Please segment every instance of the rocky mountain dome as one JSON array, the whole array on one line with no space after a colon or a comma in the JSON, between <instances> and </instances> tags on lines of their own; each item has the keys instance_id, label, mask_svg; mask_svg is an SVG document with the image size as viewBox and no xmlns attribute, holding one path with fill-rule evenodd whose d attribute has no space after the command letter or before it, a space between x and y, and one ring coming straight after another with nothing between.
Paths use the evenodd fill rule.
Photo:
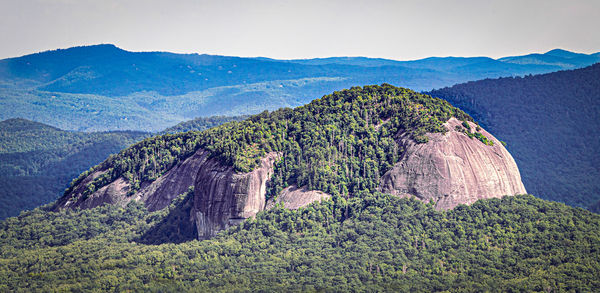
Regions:
<instances>
[{"instance_id":1,"label":"rocky mountain dome","mask_svg":"<svg viewBox=\"0 0 600 293\"><path fill-rule=\"evenodd\" d=\"M77 178L53 208L57 210L76 207L89 208L107 203L124 205L133 200L144 202L150 211L166 208L174 198L194 187L193 207L190 214L190 223L196 226L198 239L206 239L277 204L293 209L305 206L315 201L329 199L338 200L377 191L402 196L412 196L425 201L433 201L438 209L448 209L460 204L470 204L479 199L526 193L517 166L500 141L474 123L471 117L442 100L388 85L357 87L328 95L302 107L260 114L243 121L229 123L206 131L162 136L148 139L121 152Z\"/></svg>"}]
</instances>

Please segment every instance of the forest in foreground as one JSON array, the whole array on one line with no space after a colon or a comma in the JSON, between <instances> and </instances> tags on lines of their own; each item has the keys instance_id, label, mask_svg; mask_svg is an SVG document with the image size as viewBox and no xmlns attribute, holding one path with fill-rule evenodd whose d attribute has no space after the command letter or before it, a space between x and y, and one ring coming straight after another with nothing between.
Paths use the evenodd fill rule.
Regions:
<instances>
[{"instance_id":1,"label":"forest in foreground","mask_svg":"<svg viewBox=\"0 0 600 293\"><path fill-rule=\"evenodd\" d=\"M600 216L581 209L522 195L480 201L470 206L461 206L449 211L435 211L432 206L413 199L404 199L382 194L366 194L346 200L338 197L297 210L290 210L279 207L259 214L255 218L205 241L188 240L189 232L180 221L190 207L189 193L180 196L168 209L150 213L139 203L130 203L127 207L104 206L88 210L53 212L37 209L0 222L0 291L122 291L175 292L179 291L216 292L276 290L283 291L445 291L458 292L494 290L507 292L528 291L558 292L565 291L593 292L600 289Z\"/></svg>"}]
</instances>

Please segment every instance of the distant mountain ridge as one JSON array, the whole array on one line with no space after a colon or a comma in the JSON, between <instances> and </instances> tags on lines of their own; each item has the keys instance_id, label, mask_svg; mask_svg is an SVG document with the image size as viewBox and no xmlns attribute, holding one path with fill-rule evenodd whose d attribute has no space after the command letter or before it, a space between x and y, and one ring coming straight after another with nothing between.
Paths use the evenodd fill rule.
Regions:
<instances>
[{"instance_id":1,"label":"distant mountain ridge","mask_svg":"<svg viewBox=\"0 0 600 293\"><path fill-rule=\"evenodd\" d=\"M165 52L130 52L108 44L103 44L50 51L0 60L0 119L21 117L52 125L63 129L84 131L131 130L158 131L180 122L198 117L221 115L228 116L252 114L284 107L294 107L307 103L314 97L359 84L375 84L388 83L420 91L447 86L471 80L550 72L581 67L600 61L600 54L587 55L555 50L532 57L528 55L495 59L484 57L434 57L411 61L400 61L377 58L355 57L338 57L296 60L278 60L266 58L248 58L200 54L177 54Z\"/></svg>"},{"instance_id":2,"label":"distant mountain ridge","mask_svg":"<svg viewBox=\"0 0 600 293\"><path fill-rule=\"evenodd\" d=\"M589 54L576 53L560 49L555 49L542 54L530 54L521 56L505 57L497 60L508 63L520 64L527 65L531 64L544 65L552 65L564 67L563 69L574 69L580 67L589 65L598 62L600 57L600 53Z\"/></svg>"},{"instance_id":3,"label":"distant mountain ridge","mask_svg":"<svg viewBox=\"0 0 600 293\"><path fill-rule=\"evenodd\" d=\"M561 49L554 49L544 53L537 53L518 56L509 56L496 59L488 57L456 57L452 56L444 57L429 57L421 59L405 61L401 61L381 58L357 57L334 57L303 59L296 59L286 60L260 57L256 59L264 60L295 63L307 65L323 65L332 64L349 65L370 67L387 66L399 66L411 68L426 68L438 70L446 70L467 65L495 61L501 63L524 64L535 64L522 61L516 62L518 60L525 60L535 58L546 61L544 65L552 65L560 67L564 69L574 68L580 66L586 66L600 61L600 52L591 54L576 53ZM550 62L551 60L556 62Z\"/></svg>"}]
</instances>

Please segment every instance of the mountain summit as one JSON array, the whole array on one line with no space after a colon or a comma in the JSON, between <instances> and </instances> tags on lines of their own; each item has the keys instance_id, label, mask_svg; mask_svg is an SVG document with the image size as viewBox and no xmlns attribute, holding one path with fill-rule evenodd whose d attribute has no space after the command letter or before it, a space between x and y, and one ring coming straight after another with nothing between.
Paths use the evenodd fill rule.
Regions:
<instances>
[{"instance_id":1,"label":"mountain summit","mask_svg":"<svg viewBox=\"0 0 600 293\"><path fill-rule=\"evenodd\" d=\"M202 132L193 132L155 137L136 144L79 176L56 204L55 209L79 207L90 208L107 203L124 205L133 200L142 202L151 210L164 209L175 198L193 186L194 194L190 225L196 224L199 238L210 238L219 231L237 224L278 202L293 209L326 198L342 200L377 191L434 203L437 209L448 209L460 204L471 204L479 199L526 193L516 164L501 142L474 123L471 117L443 100L385 84L381 86L356 87L328 95L296 109L282 109L271 113L265 112L240 122L233 122Z\"/></svg>"}]
</instances>

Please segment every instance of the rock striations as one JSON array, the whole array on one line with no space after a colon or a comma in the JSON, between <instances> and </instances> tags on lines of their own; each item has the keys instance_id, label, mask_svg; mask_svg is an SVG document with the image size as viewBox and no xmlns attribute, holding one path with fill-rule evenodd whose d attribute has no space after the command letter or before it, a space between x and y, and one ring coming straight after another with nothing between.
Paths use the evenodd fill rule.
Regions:
<instances>
[{"instance_id":1,"label":"rock striations","mask_svg":"<svg viewBox=\"0 0 600 293\"><path fill-rule=\"evenodd\" d=\"M190 186L193 186L199 169L207 161L208 153L200 149L187 159L173 167L167 172L154 181L142 183L141 189L131 196L127 196L131 187L125 178L121 177L96 191L87 197L83 196L86 187L88 183L105 172L104 170L95 171L87 177L68 194L60 198L55 206L55 210L67 208L90 208L106 204L117 204L124 206L132 200L142 201L150 211L160 210L168 206L175 197L186 192Z\"/></svg>"},{"instance_id":2,"label":"rock striations","mask_svg":"<svg viewBox=\"0 0 600 293\"><path fill-rule=\"evenodd\" d=\"M413 196L424 201L434 201L437 209L450 209L460 204L470 204L481 199L526 193L518 168L513 158L499 141L482 128L479 132L492 141L493 145L486 145L475 138L471 138L455 128L461 126L461 122L452 117L444 126L449 130L446 134L437 133L427 134L430 140L424 144L417 144L407 136L402 136L399 142L405 149L402 159L381 178L380 191L404 197ZM476 124L467 121L472 129L476 129Z\"/></svg>"},{"instance_id":3,"label":"rock striations","mask_svg":"<svg viewBox=\"0 0 600 293\"><path fill-rule=\"evenodd\" d=\"M223 165L213 160L209 160L200 167L195 183L193 217L196 224L199 239L209 239L219 231L238 224L248 218L252 217L265 208L266 183L273 173L273 164L280 154L274 153L269 153L261 161L260 165L251 172L239 174L234 172L232 167Z\"/></svg>"}]
</instances>

